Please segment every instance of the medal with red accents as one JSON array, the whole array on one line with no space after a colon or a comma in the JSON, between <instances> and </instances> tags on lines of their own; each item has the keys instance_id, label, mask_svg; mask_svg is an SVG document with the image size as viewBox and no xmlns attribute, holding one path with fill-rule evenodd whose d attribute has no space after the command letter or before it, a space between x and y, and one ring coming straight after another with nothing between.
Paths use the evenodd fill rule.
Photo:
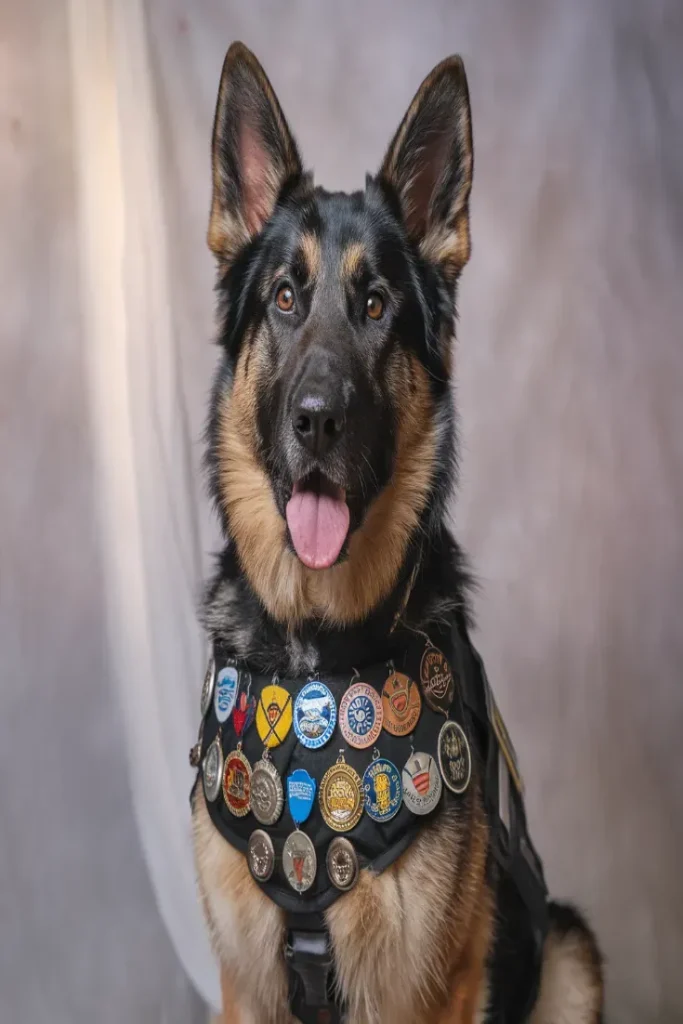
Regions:
<instances>
[{"instance_id":1,"label":"medal with red accents","mask_svg":"<svg viewBox=\"0 0 683 1024\"><path fill-rule=\"evenodd\" d=\"M239 729L233 719L233 724L239 740L236 749L226 755L223 768L222 787L224 800L231 813L238 817L244 817L251 808L251 787L252 769L248 760L242 751L242 743L241 736L244 725L243 720L239 724L243 727Z\"/></svg>"}]
</instances>

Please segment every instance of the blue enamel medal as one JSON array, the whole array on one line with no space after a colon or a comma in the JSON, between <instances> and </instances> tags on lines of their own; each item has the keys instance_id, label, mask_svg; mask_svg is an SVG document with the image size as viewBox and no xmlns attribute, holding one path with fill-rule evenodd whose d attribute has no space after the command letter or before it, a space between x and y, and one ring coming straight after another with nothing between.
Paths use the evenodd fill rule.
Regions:
<instances>
[{"instance_id":1,"label":"blue enamel medal","mask_svg":"<svg viewBox=\"0 0 683 1024\"><path fill-rule=\"evenodd\" d=\"M228 665L218 673L215 684L214 705L216 717L220 723L225 723L230 716L236 703L239 683L239 672L235 665Z\"/></svg>"},{"instance_id":2,"label":"blue enamel medal","mask_svg":"<svg viewBox=\"0 0 683 1024\"><path fill-rule=\"evenodd\" d=\"M291 816L297 828L308 818L314 803L316 791L316 782L305 769L296 769L287 779L286 783L288 804Z\"/></svg>"},{"instance_id":3,"label":"blue enamel medal","mask_svg":"<svg viewBox=\"0 0 683 1024\"><path fill-rule=\"evenodd\" d=\"M365 808L369 816L377 822L386 822L393 818L398 812L401 806L403 792L400 774L394 764L390 761L377 755L365 771L363 778L363 788L365 799Z\"/></svg>"},{"instance_id":4,"label":"blue enamel medal","mask_svg":"<svg viewBox=\"0 0 683 1024\"><path fill-rule=\"evenodd\" d=\"M293 718L295 732L300 743L307 748L316 749L325 745L333 734L337 718L337 710L334 696L325 684L316 680L306 684L298 694L294 706Z\"/></svg>"}]
</instances>

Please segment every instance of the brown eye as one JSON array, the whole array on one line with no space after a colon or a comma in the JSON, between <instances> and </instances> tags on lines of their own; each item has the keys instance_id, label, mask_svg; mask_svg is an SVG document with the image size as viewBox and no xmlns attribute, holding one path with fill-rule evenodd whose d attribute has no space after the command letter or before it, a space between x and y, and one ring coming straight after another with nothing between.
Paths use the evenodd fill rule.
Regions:
<instances>
[{"instance_id":1,"label":"brown eye","mask_svg":"<svg viewBox=\"0 0 683 1024\"><path fill-rule=\"evenodd\" d=\"M366 313L369 318L376 321L382 317L384 309L384 305L381 296L377 293L370 293L367 298L366 303Z\"/></svg>"},{"instance_id":2,"label":"brown eye","mask_svg":"<svg viewBox=\"0 0 683 1024\"><path fill-rule=\"evenodd\" d=\"M275 300L278 307L282 312L291 312L294 307L294 294L292 288L288 285L281 285L276 292Z\"/></svg>"}]
</instances>

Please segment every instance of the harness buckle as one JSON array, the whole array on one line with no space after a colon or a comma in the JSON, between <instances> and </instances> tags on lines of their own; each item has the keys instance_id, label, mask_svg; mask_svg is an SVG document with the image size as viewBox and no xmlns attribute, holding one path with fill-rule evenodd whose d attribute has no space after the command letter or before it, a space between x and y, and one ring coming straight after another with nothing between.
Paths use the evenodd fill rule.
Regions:
<instances>
[{"instance_id":1,"label":"harness buckle","mask_svg":"<svg viewBox=\"0 0 683 1024\"><path fill-rule=\"evenodd\" d=\"M333 960L330 949L328 936L325 931L306 931L290 929L285 946L285 959L288 966L290 989L290 1003L293 1015L303 1024L341 1024L342 1018L339 1006L334 998L333 971Z\"/></svg>"}]
</instances>

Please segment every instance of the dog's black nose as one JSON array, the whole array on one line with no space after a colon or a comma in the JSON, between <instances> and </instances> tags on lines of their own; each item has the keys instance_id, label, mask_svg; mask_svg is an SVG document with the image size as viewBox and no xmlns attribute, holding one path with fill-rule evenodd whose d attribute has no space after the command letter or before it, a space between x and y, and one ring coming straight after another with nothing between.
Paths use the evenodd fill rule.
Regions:
<instances>
[{"instance_id":1,"label":"dog's black nose","mask_svg":"<svg viewBox=\"0 0 683 1024\"><path fill-rule=\"evenodd\" d=\"M295 402L292 419L295 434L300 443L315 457L322 458L329 452L343 434L345 417L341 397L337 400L331 395L311 391L305 393Z\"/></svg>"}]
</instances>

